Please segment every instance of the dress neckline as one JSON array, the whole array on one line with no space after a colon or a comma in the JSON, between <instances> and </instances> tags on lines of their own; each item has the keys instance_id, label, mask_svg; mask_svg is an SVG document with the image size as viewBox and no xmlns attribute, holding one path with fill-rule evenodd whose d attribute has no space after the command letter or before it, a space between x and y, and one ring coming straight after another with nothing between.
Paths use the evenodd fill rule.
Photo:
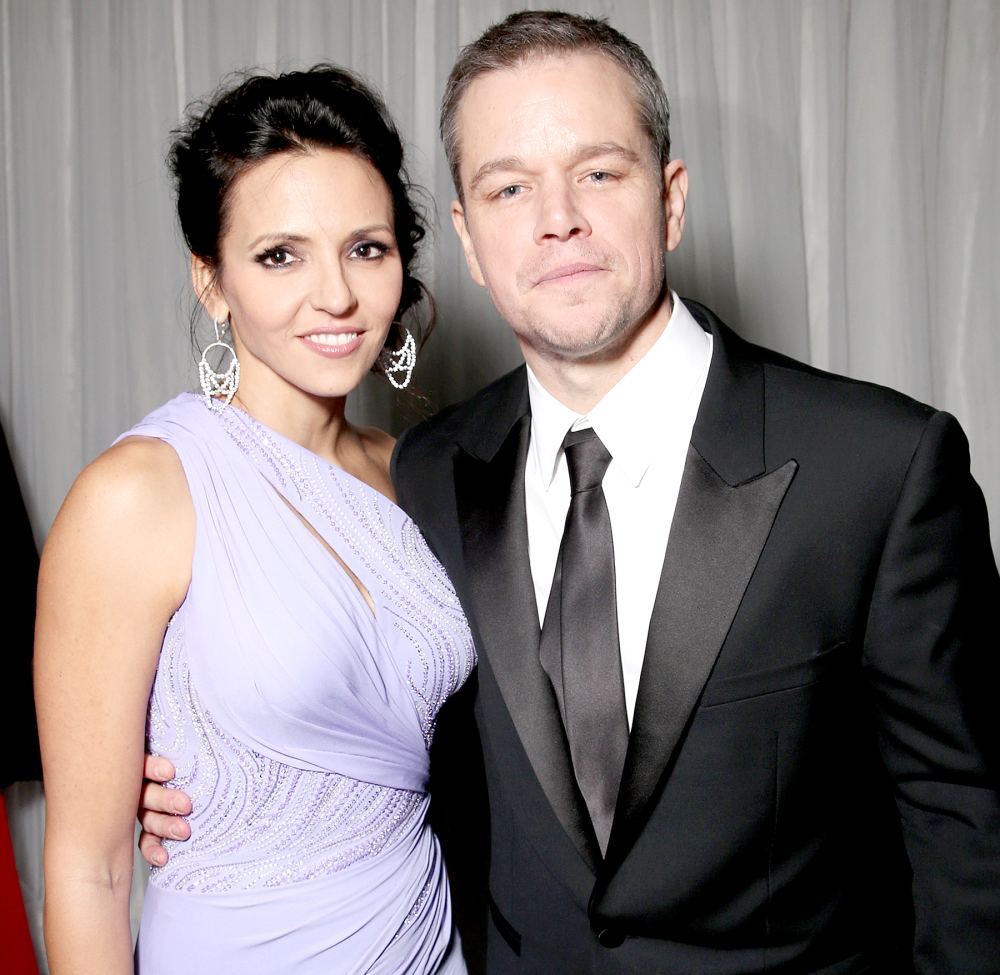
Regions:
<instances>
[{"instance_id":1,"label":"dress neckline","mask_svg":"<svg viewBox=\"0 0 1000 975\"><path fill-rule=\"evenodd\" d=\"M277 430L254 416L245 409L229 404L220 412L209 408L205 402L202 394L189 392L185 395L196 398L204 408L221 420L225 411L232 411L233 415L237 416L242 424L250 428L255 427L273 437L278 443L312 459L318 464L335 472L371 495L378 501L386 504L397 510L408 520L412 520L397 502L362 479Z\"/></svg>"}]
</instances>

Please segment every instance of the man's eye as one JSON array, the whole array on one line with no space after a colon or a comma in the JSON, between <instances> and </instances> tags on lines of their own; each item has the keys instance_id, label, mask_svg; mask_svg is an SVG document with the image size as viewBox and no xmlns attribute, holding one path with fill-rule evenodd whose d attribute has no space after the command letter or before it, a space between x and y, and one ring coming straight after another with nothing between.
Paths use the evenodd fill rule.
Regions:
<instances>
[{"instance_id":1,"label":"man's eye","mask_svg":"<svg viewBox=\"0 0 1000 975\"><path fill-rule=\"evenodd\" d=\"M497 198L502 199L510 199L520 194L522 187L515 185L506 186L496 194Z\"/></svg>"},{"instance_id":2,"label":"man's eye","mask_svg":"<svg viewBox=\"0 0 1000 975\"><path fill-rule=\"evenodd\" d=\"M595 183L604 183L612 181L613 177L611 173L604 171L596 171L588 174L588 178Z\"/></svg>"}]
</instances>

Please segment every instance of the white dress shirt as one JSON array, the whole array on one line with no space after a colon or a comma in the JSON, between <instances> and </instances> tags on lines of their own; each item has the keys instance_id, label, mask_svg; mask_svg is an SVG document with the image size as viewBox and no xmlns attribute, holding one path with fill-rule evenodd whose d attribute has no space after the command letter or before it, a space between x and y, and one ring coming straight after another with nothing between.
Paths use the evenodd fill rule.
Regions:
<instances>
[{"instance_id":1,"label":"white dress shirt","mask_svg":"<svg viewBox=\"0 0 1000 975\"><path fill-rule=\"evenodd\" d=\"M673 292L673 311L667 326L651 348L587 415L581 416L551 395L528 367L528 384L531 412L530 442L525 474L526 507L530 562L540 623L544 617L570 499L570 483L562 443L567 431L592 425L613 458L602 481L613 532L619 637L628 720L631 727L649 626L689 442L709 370L713 339L698 324Z\"/></svg>"}]
</instances>

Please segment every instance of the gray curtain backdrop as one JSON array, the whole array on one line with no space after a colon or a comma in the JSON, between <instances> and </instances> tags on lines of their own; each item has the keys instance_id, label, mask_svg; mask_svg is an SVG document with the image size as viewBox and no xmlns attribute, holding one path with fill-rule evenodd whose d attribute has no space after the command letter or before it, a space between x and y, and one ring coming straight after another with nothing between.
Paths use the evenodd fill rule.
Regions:
<instances>
[{"instance_id":1,"label":"gray curtain backdrop","mask_svg":"<svg viewBox=\"0 0 1000 975\"><path fill-rule=\"evenodd\" d=\"M667 265L674 288L711 306L744 335L823 368L893 386L956 414L970 436L974 468L996 520L1000 511L1000 398L995 393L1000 337L992 319L1000 300L998 228L1000 224L1000 4L994 0L608 0L563 3L564 8L604 16L647 49L671 96L675 153L691 168L686 240ZM379 86L411 147L411 174L437 199L439 229L426 251L425 278L437 297L441 324L417 367L416 380L435 408L465 396L520 361L515 345L483 293L469 281L446 212L453 191L436 133L437 99L459 46L523 3L437 0L0 0L0 410L39 544L77 472L122 430L197 378L187 327L193 303L163 160L170 132L187 102L210 93L225 73L250 66L290 69L329 59L359 71ZM42 804L37 786L18 785L7 796L28 911L40 946ZM398 431L413 418L378 381L368 381L353 399L353 416Z\"/></svg>"}]
</instances>

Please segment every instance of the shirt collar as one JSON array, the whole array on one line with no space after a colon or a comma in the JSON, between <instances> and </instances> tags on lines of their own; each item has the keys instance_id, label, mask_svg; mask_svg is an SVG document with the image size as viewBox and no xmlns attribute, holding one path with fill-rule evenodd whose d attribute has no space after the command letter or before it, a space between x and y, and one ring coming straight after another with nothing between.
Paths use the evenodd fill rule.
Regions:
<instances>
[{"instance_id":1,"label":"shirt collar","mask_svg":"<svg viewBox=\"0 0 1000 975\"><path fill-rule=\"evenodd\" d=\"M531 452L546 490L552 483L563 439L570 429L592 425L612 456L614 463L633 486L638 486L662 445L658 438L649 435L649 424L664 425L673 417L685 416L691 396L700 386L711 361L712 338L697 323L675 293L671 292L673 309L667 325L654 344L585 417L563 404L544 388L529 366L527 370L529 399L531 408Z\"/></svg>"}]
</instances>

